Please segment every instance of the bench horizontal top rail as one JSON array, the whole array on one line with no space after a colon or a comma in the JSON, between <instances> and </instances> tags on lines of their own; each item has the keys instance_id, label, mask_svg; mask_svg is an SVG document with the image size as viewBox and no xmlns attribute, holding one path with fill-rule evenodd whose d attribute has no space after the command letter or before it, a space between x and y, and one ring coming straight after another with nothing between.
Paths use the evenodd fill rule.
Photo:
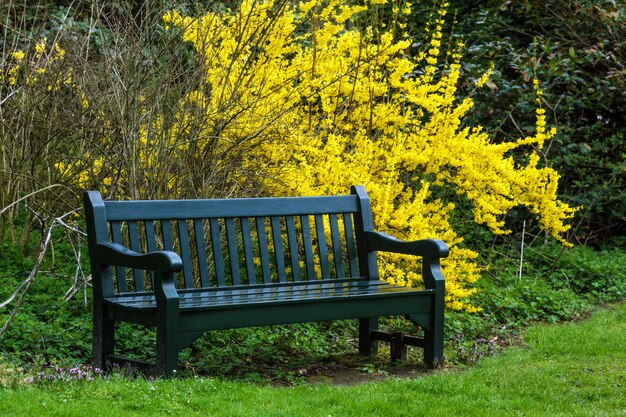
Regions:
<instances>
[{"instance_id":1,"label":"bench horizontal top rail","mask_svg":"<svg viewBox=\"0 0 626 417\"><path fill-rule=\"evenodd\" d=\"M337 213L353 213L359 211L357 197L353 195L337 196L300 197L219 199L207 200L164 200L152 201L146 200L124 201L104 201L108 221L130 221L160 219L169 219L173 220L236 217L254 217L306 215Z\"/></svg>"}]
</instances>

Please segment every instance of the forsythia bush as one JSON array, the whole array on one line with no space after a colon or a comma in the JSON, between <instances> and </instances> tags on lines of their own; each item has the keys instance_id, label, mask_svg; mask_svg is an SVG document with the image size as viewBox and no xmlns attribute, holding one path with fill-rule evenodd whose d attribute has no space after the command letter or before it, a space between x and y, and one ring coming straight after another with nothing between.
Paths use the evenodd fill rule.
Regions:
<instances>
[{"instance_id":1,"label":"forsythia bush","mask_svg":"<svg viewBox=\"0 0 626 417\"><path fill-rule=\"evenodd\" d=\"M472 106L472 99L456 100L461 55L455 50L446 55L442 47L443 8L429 35L429 48L415 59L405 54L411 43L407 40L396 41L391 32L376 32L374 28L348 29L346 24L367 11L361 6L347 6L343 0L301 2L297 8L280 1L243 1L240 9L231 14L208 14L196 19L173 12L165 15L165 22L178 27L204 61L206 72L203 89L194 93L203 96L202 106L208 113L220 113L227 127L219 132L223 146L271 132L270 140L260 141L243 159L244 172L262 172L264 185L274 194L305 195L345 193L351 184L364 184L372 197L377 227L407 239L440 237L454 248L445 263L449 306L458 309L469 307L461 302L471 291L467 285L478 278L479 268L473 262L476 252L459 247L462 241L448 220L454 205L431 196L432 187L453 187L456 192L465 195L473 205L475 222L486 225L495 233L506 233L501 218L508 210L520 204L530 209L545 230L561 241L574 210L557 199L558 174L550 168L538 168L539 156L531 151L525 164L518 164L507 153L523 146L540 148L555 132L546 130L545 116L538 99L536 133L512 143L494 144L480 127L460 127L464 115ZM389 255L384 272L388 279L408 286L421 280L413 260ZM477 82L478 86L486 82L486 76Z\"/></svg>"},{"instance_id":2,"label":"forsythia bush","mask_svg":"<svg viewBox=\"0 0 626 417\"><path fill-rule=\"evenodd\" d=\"M512 142L495 144L480 127L463 126L463 118L472 106L471 98L457 99L462 43L445 49L441 38L445 4L431 27L427 28L427 47L415 57L408 53L413 43L379 24L375 27L365 25L372 10L340 0L308 0L295 5L285 0L243 0L235 10L189 17L173 11L164 15L165 28L178 31L184 40L192 44L204 67L201 83L181 100L173 118L157 117L138 126L134 165L144 167L143 175L131 177L124 166L90 164L90 173L108 185L114 183L122 189L137 188L150 179L150 171L167 175L168 195L184 195L193 174L184 173L191 160L209 160L215 173L236 158L239 168L228 179L229 188L260 186L264 192L279 195L343 194L354 184L363 184L372 198L376 227L405 239L439 237L453 248L444 263L448 305L455 309L473 309L463 301L472 291L470 284L480 276L475 251L461 247L463 240L449 220L455 204L433 195L434 189L446 189L465 196L473 207L474 220L498 234L507 233L502 218L513 206L525 206L536 218L545 231L561 241L575 210L557 199L558 173L550 168L540 168L537 151L555 132L547 129L538 89L535 134ZM387 255L382 273L385 278L407 286L420 283L419 266L413 259ZM396 17L408 14L408 3L386 0L369 1L370 8L386 8ZM526 161L515 161L509 153L520 149L528 151ZM59 162L58 169L84 171L68 162ZM173 169L158 169L166 158ZM478 88L487 81L488 74L476 82ZM101 146L115 146L109 136Z\"/></svg>"}]
</instances>

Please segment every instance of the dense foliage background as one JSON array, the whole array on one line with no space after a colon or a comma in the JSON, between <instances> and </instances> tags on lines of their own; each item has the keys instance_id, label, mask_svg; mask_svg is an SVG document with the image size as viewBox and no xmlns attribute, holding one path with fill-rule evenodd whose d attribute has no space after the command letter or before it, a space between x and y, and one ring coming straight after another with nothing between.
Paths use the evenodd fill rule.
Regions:
<instances>
[{"instance_id":1,"label":"dense foliage background","mask_svg":"<svg viewBox=\"0 0 626 417\"><path fill-rule=\"evenodd\" d=\"M494 141L507 141L535 129L533 78L539 79L549 125L556 126L558 134L540 152L542 165L556 168L561 174L560 199L583 208L576 213L569 239L576 246L569 250L548 240L526 210L513 210L505 219L513 234L495 237L483 227L468 221L469 201L458 195L452 221L464 226L458 233L480 251L479 263L487 267L471 302L483 310L477 313L450 312L447 317L447 354L452 362L471 362L493 350L494 340L504 340L522 326L537 320L555 321L583 316L596 304L623 299L626 293L626 144L625 132L626 70L626 6L611 1L553 0L517 2L450 2L445 41L462 38L466 46L461 64L462 87L458 97L472 95L475 105L464 122L496 133ZM82 242L79 217L68 216L53 224L54 219L81 205L74 172L50 169L52 163L73 154L80 163L78 144L94 143L103 130L130 140L121 142L115 150L130 162L135 154L128 144L143 119L170 113L164 123L174 124L175 109L183 96L197 88L201 69L194 61L192 47L179 41L178 34L162 29L162 11L175 8L190 16L208 10L223 11L229 1L50 1L29 2L7 1L0 4L2 77L10 77L16 50L35 50L44 36L48 46L36 61L25 63L34 71L45 67L47 79L56 80L62 88L50 91L47 84L30 84L31 94L19 96L18 91L4 86L0 91L0 295L2 324L12 322L0 335L0 360L33 367L49 364L88 363L90 355L90 299L84 252L77 268ZM305 363L275 370L275 365L300 354L312 360L354 350L349 340L353 324L329 324L217 333L199 341L186 358L188 370L233 375L293 377ZM229 180L241 158L233 153L230 165L213 167L214 154L207 154L204 182L212 196L232 196ZM406 31L416 36L413 52L419 51L423 27L431 21L439 5L427 1L416 3ZM140 356L153 355L150 331L124 327L123 347ZM58 41L75 72L70 76L80 80L81 89L73 88L65 69L56 62L52 42ZM160 197L168 187L168 176L158 176L159 166L144 187ZM483 89L474 89L474 82L493 66L493 74ZM193 161L179 160L166 167L165 172L178 172ZM254 196L263 190L251 184L242 192ZM89 180L85 187L101 186L104 177ZM378 17L383 21L394 13L391 8ZM45 247L46 252L40 264L38 258ZM82 96L92 100L86 107Z\"/></svg>"},{"instance_id":2,"label":"dense foliage background","mask_svg":"<svg viewBox=\"0 0 626 417\"><path fill-rule=\"evenodd\" d=\"M543 99L550 116L549 122L558 129L552 144L542 151L544 163L556 167L562 176L560 192L565 200L584 208L578 215L572 235L574 241L599 247L609 244L624 247L626 230L626 173L624 169L626 161L626 8L623 2L603 1L570 1L560 0L513 2L490 1L474 3L451 0L450 5L456 12L456 23L452 29L457 36L462 36L468 46L463 68L471 78L476 78L493 64L494 70L488 88L476 91L475 106L471 118L497 134L502 141L524 129L532 129L533 120L527 117L533 106L532 79L536 75L544 92ZM416 21L426 20L431 6L427 1L416 4Z\"/></svg>"}]
</instances>

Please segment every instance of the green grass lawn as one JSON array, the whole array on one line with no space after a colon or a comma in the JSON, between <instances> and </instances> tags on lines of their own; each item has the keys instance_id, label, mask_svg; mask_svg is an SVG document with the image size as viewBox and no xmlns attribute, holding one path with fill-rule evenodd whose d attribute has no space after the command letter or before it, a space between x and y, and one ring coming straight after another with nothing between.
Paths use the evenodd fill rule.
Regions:
<instances>
[{"instance_id":1,"label":"green grass lawn","mask_svg":"<svg viewBox=\"0 0 626 417\"><path fill-rule=\"evenodd\" d=\"M47 415L70 416L136 416L173 415L187 416L202 415L229 416L470 416L626 416L626 303L597 312L584 322L555 325L536 325L525 331L524 346L510 348L495 356L481 360L475 367L465 370L443 370L412 380L390 379L380 382L348 386L317 385L284 388L197 378L163 381L129 380L119 376L88 382L34 384L2 389L0 393L0 415L29 416Z\"/></svg>"}]
</instances>

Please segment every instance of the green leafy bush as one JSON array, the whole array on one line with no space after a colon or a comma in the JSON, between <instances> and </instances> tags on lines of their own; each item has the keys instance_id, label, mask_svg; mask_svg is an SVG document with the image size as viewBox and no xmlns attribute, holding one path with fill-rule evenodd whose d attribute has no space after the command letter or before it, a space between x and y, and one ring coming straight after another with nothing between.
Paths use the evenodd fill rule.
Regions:
<instances>
[{"instance_id":1,"label":"green leafy bush","mask_svg":"<svg viewBox=\"0 0 626 417\"><path fill-rule=\"evenodd\" d=\"M519 274L519 255L513 248L510 253L494 255L488 263L492 266L476 284L479 289L472 297L472 303L483 310L474 314L450 311L446 313L446 334L449 339L448 345L449 360L453 362L470 363L495 350L493 343L506 344L528 325L535 322L551 322L564 321L586 317L596 306L611 302L617 302L626 298L626 252L618 249L598 250L579 245L567 250L553 244L536 244L526 247L521 278Z\"/></svg>"},{"instance_id":2,"label":"green leafy bush","mask_svg":"<svg viewBox=\"0 0 626 417\"><path fill-rule=\"evenodd\" d=\"M626 297L626 253L618 250L595 251L587 247L581 246L563 253L557 269L549 275L552 286L569 289L592 303L601 303L618 301Z\"/></svg>"}]
</instances>

